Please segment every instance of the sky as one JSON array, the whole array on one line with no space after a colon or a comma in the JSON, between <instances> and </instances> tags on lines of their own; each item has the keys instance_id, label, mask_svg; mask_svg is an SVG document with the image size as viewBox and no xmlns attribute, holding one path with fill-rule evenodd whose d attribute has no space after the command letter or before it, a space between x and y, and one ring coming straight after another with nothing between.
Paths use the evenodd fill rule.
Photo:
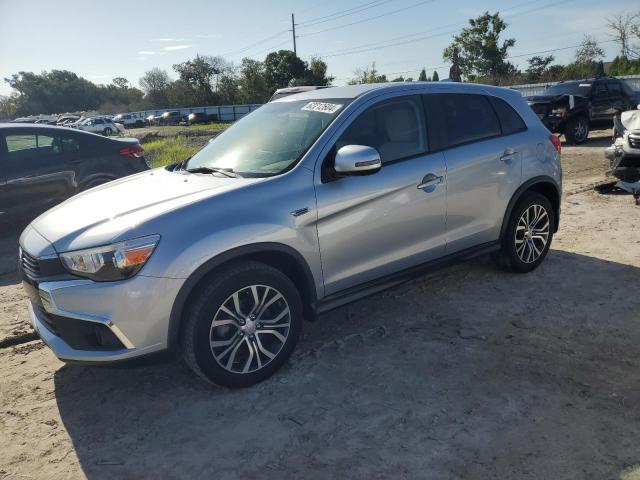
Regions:
<instances>
[{"instance_id":1,"label":"sky","mask_svg":"<svg viewBox=\"0 0 640 480\"><path fill-rule=\"evenodd\" d=\"M559 63L569 62L584 35L589 34L600 40L608 61L616 55L617 49L606 27L606 18L614 14L640 10L637 0L457 0L239 0L231 1L179 0L108 0L0 0L0 79L21 71L39 72L54 69L68 69L96 83L109 83L113 77L124 76L136 86L144 72L154 67L166 69L174 79L172 65L201 55L221 55L238 64L244 56L262 60L270 50L292 49L291 14L295 14L298 56L305 60L317 55L326 62L337 86L354 77L354 70L376 64L377 69L390 79L400 76L417 78L420 69L425 67L429 76L436 70L441 78L448 77L448 68L442 59L442 51L470 19L486 11L499 11L509 26L503 35L517 39L515 47L510 50L511 61L524 69L527 59L536 52L550 51ZM11 89L6 82L0 81L0 95L10 95Z\"/></svg>"}]
</instances>

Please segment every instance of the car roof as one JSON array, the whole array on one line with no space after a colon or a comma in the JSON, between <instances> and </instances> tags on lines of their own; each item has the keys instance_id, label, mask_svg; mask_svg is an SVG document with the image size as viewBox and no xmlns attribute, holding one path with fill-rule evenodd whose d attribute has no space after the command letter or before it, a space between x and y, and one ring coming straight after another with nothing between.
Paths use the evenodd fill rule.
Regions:
<instances>
[{"instance_id":1,"label":"car roof","mask_svg":"<svg viewBox=\"0 0 640 480\"><path fill-rule=\"evenodd\" d=\"M75 135L88 135L99 138L104 139L103 136L93 133L61 126L51 125L44 125L40 124L36 125L32 123L0 123L0 132L7 129L16 130L26 130L46 132L57 132Z\"/></svg>"},{"instance_id":2,"label":"car roof","mask_svg":"<svg viewBox=\"0 0 640 480\"><path fill-rule=\"evenodd\" d=\"M436 91L442 91L455 92L455 91L466 92L491 93L502 92L503 97L508 92L514 92L503 87L498 87L480 84L467 83L449 82L441 81L443 82L395 82L364 84L352 85L333 87L329 89L316 89L295 94L275 100L273 102L287 102L301 100L311 100L333 98L339 98L354 99L358 97L374 91L392 91L397 90L401 91L418 90L421 92Z\"/></svg>"}]
</instances>

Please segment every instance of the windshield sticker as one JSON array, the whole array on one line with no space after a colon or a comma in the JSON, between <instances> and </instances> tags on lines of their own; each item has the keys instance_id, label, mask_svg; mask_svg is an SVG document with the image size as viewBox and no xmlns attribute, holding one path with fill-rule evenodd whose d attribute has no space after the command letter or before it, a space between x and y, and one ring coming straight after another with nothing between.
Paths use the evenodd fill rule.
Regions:
<instances>
[{"instance_id":1,"label":"windshield sticker","mask_svg":"<svg viewBox=\"0 0 640 480\"><path fill-rule=\"evenodd\" d=\"M579 84L579 87L591 87L592 84L588 83L583 83Z\"/></svg>"},{"instance_id":2,"label":"windshield sticker","mask_svg":"<svg viewBox=\"0 0 640 480\"><path fill-rule=\"evenodd\" d=\"M304 106L301 110L314 111L329 114L333 114L339 110L342 106L342 104L338 104L318 102L310 102Z\"/></svg>"}]
</instances>

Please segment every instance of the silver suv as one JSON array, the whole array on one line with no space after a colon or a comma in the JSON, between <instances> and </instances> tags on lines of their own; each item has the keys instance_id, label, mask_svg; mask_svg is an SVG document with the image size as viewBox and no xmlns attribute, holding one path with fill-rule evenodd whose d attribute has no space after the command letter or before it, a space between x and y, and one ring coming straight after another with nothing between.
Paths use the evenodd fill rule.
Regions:
<instances>
[{"instance_id":1,"label":"silver suv","mask_svg":"<svg viewBox=\"0 0 640 480\"><path fill-rule=\"evenodd\" d=\"M304 320L451 262L494 251L507 270L527 273L543 262L558 224L561 189L560 146L516 91L486 86L446 83L395 83L341 87L304 92L266 104L225 131L189 160L121 179L79 194L36 219L20 237L20 263L33 327L62 361L107 363L167 350L177 353L196 373L217 384L234 387L248 386L271 376L293 352Z\"/></svg>"}]
</instances>

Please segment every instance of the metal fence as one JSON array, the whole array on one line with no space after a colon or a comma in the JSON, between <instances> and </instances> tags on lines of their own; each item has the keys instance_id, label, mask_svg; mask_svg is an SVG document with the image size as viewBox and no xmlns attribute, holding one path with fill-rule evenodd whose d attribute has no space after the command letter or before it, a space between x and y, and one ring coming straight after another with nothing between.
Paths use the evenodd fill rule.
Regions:
<instances>
[{"instance_id":1,"label":"metal fence","mask_svg":"<svg viewBox=\"0 0 640 480\"><path fill-rule=\"evenodd\" d=\"M510 86L510 88L520 91L523 96L527 96L542 95L547 88L558 83L559 82L551 82L549 83L527 84ZM626 76L614 77L623 80L635 91L640 91L640 75L630 75Z\"/></svg>"},{"instance_id":2,"label":"metal fence","mask_svg":"<svg viewBox=\"0 0 640 480\"><path fill-rule=\"evenodd\" d=\"M233 105L211 106L180 108L171 108L130 112L123 112L123 114L130 115L134 119L144 120L148 115L160 115L165 112L174 111L178 111L182 115L187 115L191 113L204 113L208 115L216 115L218 120L222 122L232 122L237 120L260 107L263 104L246 104L242 105Z\"/></svg>"}]
</instances>

